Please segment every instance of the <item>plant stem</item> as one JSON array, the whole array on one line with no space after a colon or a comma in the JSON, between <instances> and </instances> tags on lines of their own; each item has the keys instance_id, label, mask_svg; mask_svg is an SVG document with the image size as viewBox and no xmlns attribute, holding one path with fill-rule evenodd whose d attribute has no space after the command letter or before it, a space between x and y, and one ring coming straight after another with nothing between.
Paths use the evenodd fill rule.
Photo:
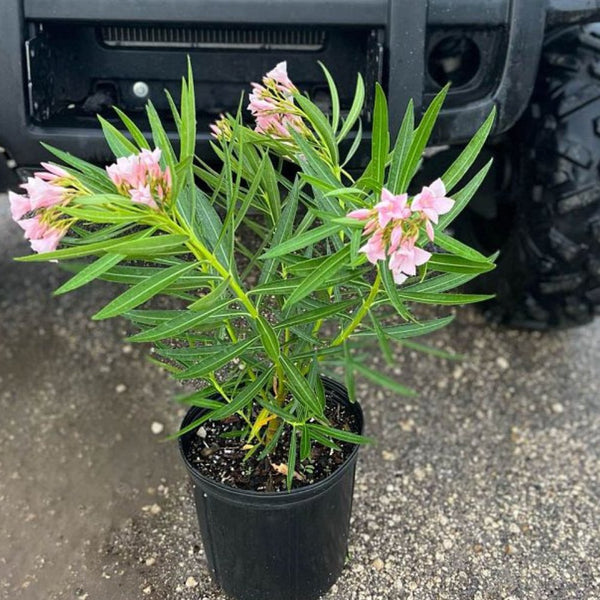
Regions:
<instances>
[{"instance_id":1,"label":"plant stem","mask_svg":"<svg viewBox=\"0 0 600 600\"><path fill-rule=\"evenodd\" d=\"M376 278L370 291L369 295L358 310L350 323L336 338L332 343L331 347L337 346L343 343L353 332L365 316L375 300L381 284L381 276L378 270Z\"/></svg>"}]
</instances>

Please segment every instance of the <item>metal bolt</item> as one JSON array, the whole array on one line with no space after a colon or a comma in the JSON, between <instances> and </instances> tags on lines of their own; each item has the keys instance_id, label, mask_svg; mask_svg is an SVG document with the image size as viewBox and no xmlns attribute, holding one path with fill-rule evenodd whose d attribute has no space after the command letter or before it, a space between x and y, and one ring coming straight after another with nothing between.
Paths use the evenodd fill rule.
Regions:
<instances>
[{"instance_id":1,"label":"metal bolt","mask_svg":"<svg viewBox=\"0 0 600 600\"><path fill-rule=\"evenodd\" d=\"M138 81L133 84L132 90L135 96L139 98L146 98L149 93L149 87L147 83L143 81Z\"/></svg>"}]
</instances>

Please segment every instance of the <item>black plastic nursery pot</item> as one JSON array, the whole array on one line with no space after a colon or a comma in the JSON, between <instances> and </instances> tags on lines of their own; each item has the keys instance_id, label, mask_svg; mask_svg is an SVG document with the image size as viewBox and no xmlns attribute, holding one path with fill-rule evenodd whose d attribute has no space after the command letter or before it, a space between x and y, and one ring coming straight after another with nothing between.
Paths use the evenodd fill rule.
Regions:
<instances>
[{"instance_id":1,"label":"black plastic nursery pot","mask_svg":"<svg viewBox=\"0 0 600 600\"><path fill-rule=\"evenodd\" d=\"M215 582L229 595L237 600L315 600L329 590L341 573L346 557L358 446L355 446L347 460L331 475L314 484L288 492L259 492L242 490L227 486L201 475L188 460L186 452L196 432L194 430L180 437L179 444L181 453L192 480L199 525L210 572ZM322 378L329 399L352 406L362 433L363 417L359 404L350 404L346 388L331 379ZM189 410L182 423L183 428L201 415L204 409L194 407Z\"/></svg>"}]
</instances>

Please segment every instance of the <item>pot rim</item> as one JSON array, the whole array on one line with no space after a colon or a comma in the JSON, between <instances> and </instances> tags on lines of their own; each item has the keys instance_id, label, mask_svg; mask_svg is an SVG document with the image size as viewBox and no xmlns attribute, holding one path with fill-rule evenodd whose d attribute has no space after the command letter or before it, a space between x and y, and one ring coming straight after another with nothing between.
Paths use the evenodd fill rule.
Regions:
<instances>
[{"instance_id":1,"label":"pot rim","mask_svg":"<svg viewBox=\"0 0 600 600\"><path fill-rule=\"evenodd\" d=\"M356 444L349 455L340 467L326 477L315 483L288 491L264 492L253 490L246 490L226 485L202 474L189 462L184 449L184 440L195 433L195 429L178 438L178 447L187 470L194 480L198 480L203 484L221 495L226 495L230 498L249 499L279 500L288 503L302 500L306 497L314 498L324 492L340 478L350 468L355 464L360 445ZM338 401L346 402L355 410L359 425L359 433L363 434L364 424L364 418L361 406L358 402L351 403L346 389L340 382L321 374L322 381L339 396ZM182 422L181 428L188 424L192 413L200 412L207 409L192 406L187 412Z\"/></svg>"}]
</instances>

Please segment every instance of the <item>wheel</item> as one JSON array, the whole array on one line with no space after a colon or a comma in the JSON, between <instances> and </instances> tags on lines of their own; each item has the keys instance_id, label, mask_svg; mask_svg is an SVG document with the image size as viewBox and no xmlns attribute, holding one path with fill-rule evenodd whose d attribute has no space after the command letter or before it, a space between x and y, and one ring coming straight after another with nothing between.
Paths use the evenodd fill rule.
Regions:
<instances>
[{"instance_id":1,"label":"wheel","mask_svg":"<svg viewBox=\"0 0 600 600\"><path fill-rule=\"evenodd\" d=\"M549 38L545 44L536 87L530 106L518 124L495 150L500 164L496 186L496 201L491 210L471 209L457 225L457 235L487 251L501 250L496 270L474 282L475 289L496 292L496 299L485 306L488 317L513 327L533 329L561 328L585 324L592 320L600 304L600 23L561 31Z\"/></svg>"}]
</instances>

